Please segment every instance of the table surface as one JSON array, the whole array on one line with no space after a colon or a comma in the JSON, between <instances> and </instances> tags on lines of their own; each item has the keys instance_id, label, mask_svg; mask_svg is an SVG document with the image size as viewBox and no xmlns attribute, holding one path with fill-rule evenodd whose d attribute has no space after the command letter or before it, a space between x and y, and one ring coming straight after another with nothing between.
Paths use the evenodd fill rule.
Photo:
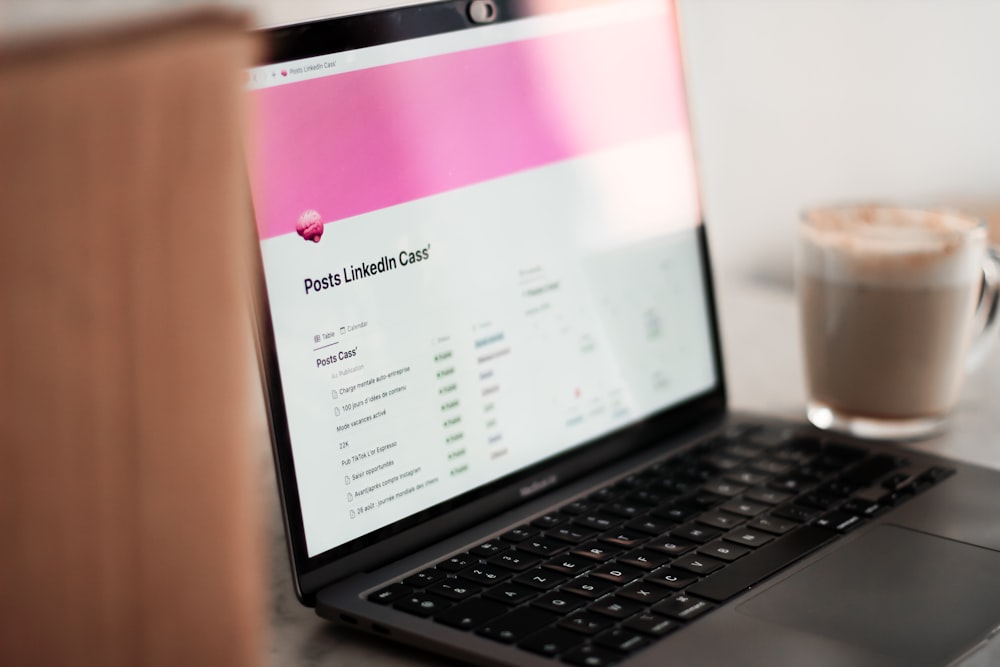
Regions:
<instances>
[{"instance_id":1,"label":"table surface","mask_svg":"<svg viewBox=\"0 0 1000 667\"><path fill-rule=\"evenodd\" d=\"M717 297L731 407L799 420L804 419L804 391L794 296L790 276L769 270L750 271L738 274L716 273ZM271 630L269 664L341 667L364 665L391 667L452 664L436 656L331 625L297 602L293 590L269 454L262 436L261 460L267 459L267 473L263 475L271 552L270 578ZM1000 395L1000 346L994 346L982 367L967 378L962 397L945 433L910 446L923 450L1000 469L1000 416L996 397Z\"/></svg>"}]
</instances>

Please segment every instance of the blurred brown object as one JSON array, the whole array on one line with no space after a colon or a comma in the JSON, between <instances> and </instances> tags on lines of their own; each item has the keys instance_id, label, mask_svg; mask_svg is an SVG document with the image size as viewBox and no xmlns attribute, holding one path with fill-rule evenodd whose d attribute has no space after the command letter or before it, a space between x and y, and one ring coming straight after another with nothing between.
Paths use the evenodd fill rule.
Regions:
<instances>
[{"instance_id":1,"label":"blurred brown object","mask_svg":"<svg viewBox=\"0 0 1000 667\"><path fill-rule=\"evenodd\" d=\"M989 234L992 241L995 245L1000 245L1000 207L994 207L990 210L987 210L984 215L989 227Z\"/></svg>"},{"instance_id":2,"label":"blurred brown object","mask_svg":"<svg viewBox=\"0 0 1000 667\"><path fill-rule=\"evenodd\" d=\"M0 46L0 412L0 665L100 665L104 667L260 664L264 647L264 542L252 450L253 397L260 387L252 365L245 254L253 248L241 148L244 72L256 54L244 15L216 9L147 19L138 25Z\"/></svg>"},{"instance_id":3,"label":"blurred brown object","mask_svg":"<svg viewBox=\"0 0 1000 667\"><path fill-rule=\"evenodd\" d=\"M1000 202L993 201L972 199L964 201L959 199L958 209L962 210L981 218L986 222L990 239L994 245L1000 245Z\"/></svg>"}]
</instances>

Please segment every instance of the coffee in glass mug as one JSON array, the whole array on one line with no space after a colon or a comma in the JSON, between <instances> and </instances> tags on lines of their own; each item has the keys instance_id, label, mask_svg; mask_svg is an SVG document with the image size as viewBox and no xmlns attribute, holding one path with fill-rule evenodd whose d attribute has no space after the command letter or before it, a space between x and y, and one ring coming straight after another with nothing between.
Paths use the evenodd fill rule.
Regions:
<instances>
[{"instance_id":1,"label":"coffee in glass mug","mask_svg":"<svg viewBox=\"0 0 1000 667\"><path fill-rule=\"evenodd\" d=\"M956 402L969 360L980 355L997 323L996 306L1000 263L989 248L985 224L977 218L955 212L872 205L815 208L805 212L800 223L796 275L808 396L807 416L815 426L849 432L863 437L892 438L920 437L937 431Z\"/></svg>"}]
</instances>

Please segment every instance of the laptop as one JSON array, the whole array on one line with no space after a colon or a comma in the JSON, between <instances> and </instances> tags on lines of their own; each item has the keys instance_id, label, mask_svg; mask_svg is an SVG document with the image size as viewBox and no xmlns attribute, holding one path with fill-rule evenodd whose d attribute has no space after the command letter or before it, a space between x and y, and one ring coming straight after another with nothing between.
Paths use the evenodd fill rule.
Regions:
<instances>
[{"instance_id":1,"label":"laptop","mask_svg":"<svg viewBox=\"0 0 1000 667\"><path fill-rule=\"evenodd\" d=\"M260 242L259 344L291 567L298 597L327 620L474 664L497 665L938 665L989 659L982 650L1000 622L1000 473L903 449L819 432L805 425L731 414L727 407L708 253L685 95L676 8L660 0L566 2L545 0L459 0L394 8L269 29L270 57L249 73L254 122L250 148L252 194Z\"/></svg>"}]
</instances>

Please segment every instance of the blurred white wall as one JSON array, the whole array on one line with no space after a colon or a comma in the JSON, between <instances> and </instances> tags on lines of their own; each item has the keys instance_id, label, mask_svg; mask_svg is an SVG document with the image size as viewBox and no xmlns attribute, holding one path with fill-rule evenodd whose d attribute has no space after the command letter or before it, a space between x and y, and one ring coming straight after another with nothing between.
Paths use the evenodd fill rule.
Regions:
<instances>
[{"instance_id":1,"label":"blurred white wall","mask_svg":"<svg viewBox=\"0 0 1000 667\"><path fill-rule=\"evenodd\" d=\"M784 282L789 278L793 232L798 211L808 204L863 199L952 204L978 203L1000 208L1000 0L680 0L691 100L706 209L717 269L750 273ZM0 30L14 31L190 4L189 0L0 0ZM229 0L256 9L260 25L386 6L391 0Z\"/></svg>"},{"instance_id":2,"label":"blurred white wall","mask_svg":"<svg viewBox=\"0 0 1000 667\"><path fill-rule=\"evenodd\" d=\"M785 281L789 276L794 226L799 211L806 205L858 199L1000 207L1000 2L993 0L680 0L692 108L703 181L703 190L717 267L745 270Z\"/></svg>"}]
</instances>

